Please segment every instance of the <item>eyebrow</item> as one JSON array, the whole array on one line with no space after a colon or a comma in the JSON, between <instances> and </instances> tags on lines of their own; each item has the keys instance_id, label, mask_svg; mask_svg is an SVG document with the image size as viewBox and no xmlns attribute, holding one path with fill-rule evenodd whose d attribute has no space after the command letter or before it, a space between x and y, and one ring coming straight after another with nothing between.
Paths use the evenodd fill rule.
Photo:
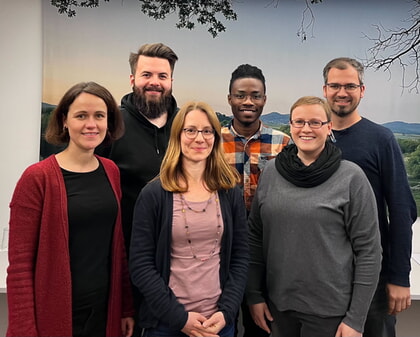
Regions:
<instances>
[{"instance_id":1,"label":"eyebrow","mask_svg":"<svg viewBox=\"0 0 420 337\"><path fill-rule=\"evenodd\" d=\"M247 91L245 90L238 90L235 92L240 93L247 93ZM252 93L262 93L262 91L256 90L252 91L250 92Z\"/></svg>"},{"instance_id":2,"label":"eyebrow","mask_svg":"<svg viewBox=\"0 0 420 337\"><path fill-rule=\"evenodd\" d=\"M193 128L198 129L197 126L193 125L186 125L182 128ZM212 129L214 127L211 125L207 126L204 126L203 129L210 128Z\"/></svg>"},{"instance_id":3,"label":"eyebrow","mask_svg":"<svg viewBox=\"0 0 420 337\"><path fill-rule=\"evenodd\" d=\"M144 74L153 74L157 73L159 75L170 75L170 73L166 72L157 72L148 70L144 70L139 73Z\"/></svg>"}]
</instances>

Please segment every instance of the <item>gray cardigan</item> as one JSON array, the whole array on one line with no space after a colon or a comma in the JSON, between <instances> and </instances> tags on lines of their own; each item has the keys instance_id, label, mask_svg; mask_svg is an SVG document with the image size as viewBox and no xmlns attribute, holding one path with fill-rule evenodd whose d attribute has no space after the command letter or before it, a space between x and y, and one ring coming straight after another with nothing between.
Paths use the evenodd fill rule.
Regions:
<instances>
[{"instance_id":1,"label":"gray cardigan","mask_svg":"<svg viewBox=\"0 0 420 337\"><path fill-rule=\"evenodd\" d=\"M338 170L325 182L317 186L309 188L298 187L283 178L276 169L274 160L268 163L260 178L258 187L249 218L251 260L246 294L248 303L253 304L267 301L264 297L265 287L269 298L276 306L279 311L290 310L321 316L343 316L343 322L358 331L362 331L370 303L376 288L381 264L381 250L375 198L367 178L361 169L353 163L342 160Z\"/></svg>"},{"instance_id":2,"label":"gray cardigan","mask_svg":"<svg viewBox=\"0 0 420 337\"><path fill-rule=\"evenodd\" d=\"M134 211L134 215L129 264L132 282L139 290L142 297L139 312L139 325L144 328L154 327L162 323L174 330L180 331L185 325L188 315L183 306L176 298L169 286L171 251L171 243L173 208L173 193L163 190L159 180L155 180L144 187L138 198ZM233 189L218 192L224 225L224 229L221 243L220 270L220 281L222 292L218 302L218 310L224 314L226 324L234 323L241 302L243 298L246 282L249 260L248 231L244 201L241 190L237 187Z\"/></svg>"}]
</instances>

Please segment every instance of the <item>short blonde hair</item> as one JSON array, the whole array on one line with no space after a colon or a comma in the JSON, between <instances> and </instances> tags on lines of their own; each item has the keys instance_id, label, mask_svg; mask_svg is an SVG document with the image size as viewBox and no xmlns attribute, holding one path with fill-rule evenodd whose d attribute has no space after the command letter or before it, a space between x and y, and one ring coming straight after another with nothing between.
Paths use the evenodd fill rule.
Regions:
<instances>
[{"instance_id":1,"label":"short blonde hair","mask_svg":"<svg viewBox=\"0 0 420 337\"><path fill-rule=\"evenodd\" d=\"M300 106L305 105L321 105L325 111L326 112L326 116L328 121L331 121L331 109L328 103L323 99L319 97L313 96L304 96L300 98L291 106L290 111L290 120L292 120L292 114L294 109Z\"/></svg>"}]
</instances>

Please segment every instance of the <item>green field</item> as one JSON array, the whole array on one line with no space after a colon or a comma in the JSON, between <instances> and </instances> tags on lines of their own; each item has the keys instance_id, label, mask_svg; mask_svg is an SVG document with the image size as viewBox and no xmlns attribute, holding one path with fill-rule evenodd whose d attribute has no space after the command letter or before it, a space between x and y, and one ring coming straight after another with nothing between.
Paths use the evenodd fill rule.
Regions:
<instances>
[{"instance_id":1,"label":"green field","mask_svg":"<svg viewBox=\"0 0 420 337\"><path fill-rule=\"evenodd\" d=\"M409 139L413 139L415 140L420 139L420 135L409 134L405 134L395 133L394 134L396 138Z\"/></svg>"},{"instance_id":2,"label":"green field","mask_svg":"<svg viewBox=\"0 0 420 337\"><path fill-rule=\"evenodd\" d=\"M417 208L417 213L419 217L420 215L420 179L413 179L409 178L410 187L411 187L414 198L416 202Z\"/></svg>"}]
</instances>

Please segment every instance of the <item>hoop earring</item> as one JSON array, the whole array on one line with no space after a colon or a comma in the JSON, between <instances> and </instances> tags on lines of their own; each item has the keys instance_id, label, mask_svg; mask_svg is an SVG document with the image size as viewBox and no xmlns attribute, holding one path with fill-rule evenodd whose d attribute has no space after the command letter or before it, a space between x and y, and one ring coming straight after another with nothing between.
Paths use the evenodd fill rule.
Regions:
<instances>
[{"instance_id":1,"label":"hoop earring","mask_svg":"<svg viewBox=\"0 0 420 337\"><path fill-rule=\"evenodd\" d=\"M332 143L336 143L336 139L334 135L332 129L331 132L329 136L330 139Z\"/></svg>"}]
</instances>

